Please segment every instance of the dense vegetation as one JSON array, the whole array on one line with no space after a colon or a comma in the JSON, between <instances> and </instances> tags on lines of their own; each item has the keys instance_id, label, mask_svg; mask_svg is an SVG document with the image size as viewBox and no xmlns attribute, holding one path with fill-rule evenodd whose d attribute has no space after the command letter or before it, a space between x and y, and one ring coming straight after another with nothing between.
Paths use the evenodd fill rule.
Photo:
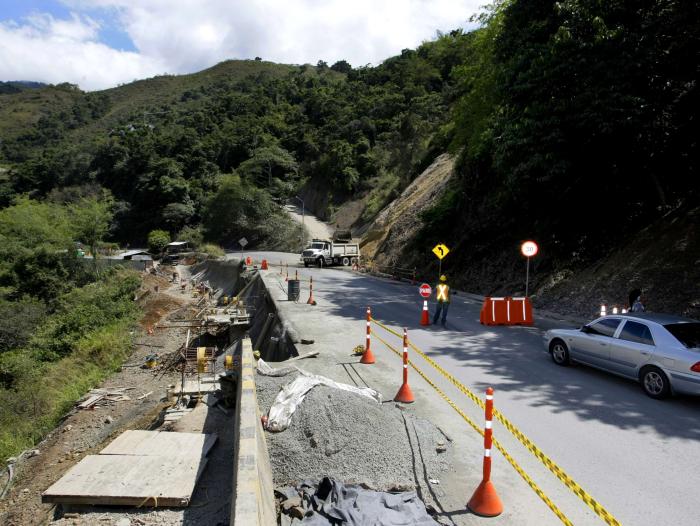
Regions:
<instances>
[{"instance_id":1,"label":"dense vegetation","mask_svg":"<svg viewBox=\"0 0 700 526\"><path fill-rule=\"evenodd\" d=\"M204 239L232 247L242 235L260 247L296 246L297 234L275 204L313 186L322 197L316 211L324 214L332 203L339 203L353 195L371 193L366 218L372 216L446 146L449 136L440 127L447 123L449 106L454 97L451 69L463 61L471 37L457 31L392 58L380 66L354 69L346 62L293 67L253 61L224 63L200 74L184 77L163 77L97 93L83 93L68 84L32 92L40 117L24 126L7 129L8 139L1 144L2 156L11 169L0 182L0 204L9 204L18 195L29 194L32 198L68 201L107 188L116 199L114 239L143 244L150 230L164 229L174 236L184 228L198 229ZM0 115L12 103L28 105L27 93L0 97ZM237 207L225 200L235 194L248 201ZM227 225L219 223L226 215Z\"/></svg>"},{"instance_id":2,"label":"dense vegetation","mask_svg":"<svg viewBox=\"0 0 700 526\"><path fill-rule=\"evenodd\" d=\"M130 347L128 331L139 311L132 298L141 281L136 273L112 269L98 273L91 261L77 256L76 241L95 248L99 246L111 219L110 201L106 195L99 199L80 199L68 206L20 198L13 205L0 211L0 401L0 458L5 458L32 444L47 432L83 392L94 385L124 359Z\"/></svg>"},{"instance_id":3,"label":"dense vegetation","mask_svg":"<svg viewBox=\"0 0 700 526\"><path fill-rule=\"evenodd\" d=\"M700 6L696 3L662 0L596 2L591 0L497 2L482 19L483 28L475 33L468 60L454 73L460 80L460 98L456 108L453 149L462 152L458 168L458 181L438 205L425 215L426 226L420 238L425 241L439 235L459 242L455 261L463 268L473 268L496 257L501 246L515 254L518 241L533 236L546 247L545 260L554 266L557 260L582 264L591 262L669 210L697 205L698 122L696 109L699 103L697 58L700 52Z\"/></svg>"}]
</instances>

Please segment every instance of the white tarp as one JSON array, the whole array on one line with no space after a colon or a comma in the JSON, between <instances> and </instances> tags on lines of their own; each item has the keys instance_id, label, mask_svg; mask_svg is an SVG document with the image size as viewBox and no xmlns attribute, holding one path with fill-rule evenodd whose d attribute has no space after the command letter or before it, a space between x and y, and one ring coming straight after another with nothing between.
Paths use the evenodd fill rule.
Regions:
<instances>
[{"instance_id":1,"label":"white tarp","mask_svg":"<svg viewBox=\"0 0 700 526\"><path fill-rule=\"evenodd\" d=\"M322 376L310 374L293 366L286 367L281 370L275 370L261 360L258 360L258 371L269 376L279 376L290 373L294 369L302 374L282 388L278 394L269 411L266 429L275 432L284 431L289 425L293 414L311 389L317 386L322 385L355 393L381 403L381 394L371 388L360 388L346 384L339 383Z\"/></svg>"}]
</instances>

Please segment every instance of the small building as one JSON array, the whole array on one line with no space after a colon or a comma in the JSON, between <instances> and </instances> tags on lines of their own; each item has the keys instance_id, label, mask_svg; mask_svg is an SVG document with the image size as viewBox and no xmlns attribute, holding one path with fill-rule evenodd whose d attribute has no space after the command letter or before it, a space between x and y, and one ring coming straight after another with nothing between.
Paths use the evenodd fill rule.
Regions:
<instances>
[{"instance_id":1,"label":"small building","mask_svg":"<svg viewBox=\"0 0 700 526\"><path fill-rule=\"evenodd\" d=\"M152 260L152 256L148 251L142 250L130 250L107 257L109 259L130 260L134 260L143 261Z\"/></svg>"},{"instance_id":2,"label":"small building","mask_svg":"<svg viewBox=\"0 0 700 526\"><path fill-rule=\"evenodd\" d=\"M185 241L175 241L168 244L165 249L166 254L176 254L190 251L189 242Z\"/></svg>"}]
</instances>

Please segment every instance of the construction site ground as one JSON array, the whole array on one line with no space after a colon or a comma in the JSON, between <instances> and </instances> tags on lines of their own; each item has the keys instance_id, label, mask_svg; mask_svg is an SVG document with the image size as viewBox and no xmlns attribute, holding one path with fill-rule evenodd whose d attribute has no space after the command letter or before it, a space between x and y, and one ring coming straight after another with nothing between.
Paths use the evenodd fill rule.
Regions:
<instances>
[{"instance_id":1,"label":"construction site ground","mask_svg":"<svg viewBox=\"0 0 700 526\"><path fill-rule=\"evenodd\" d=\"M171 405L166 398L166 390L173 387L180 378L180 372L163 366L168 356L179 348L186 338L186 329L155 329L151 335L147 329L166 319L186 319L192 315L195 301L189 292L183 294L178 286L161 276L145 275L143 285L148 292L141 301L145 313L134 336L135 348L121 370L111 375L98 387L107 389L128 388L125 393L131 400L95 406L91 409L73 409L49 435L35 447L39 454L18 462L12 487L4 500L0 501L0 525L23 526L53 523L63 525L128 524L150 525L191 524L227 524L230 504L233 438L232 433L219 432L219 440L209 455L209 465L218 469L207 469L200 480L191 507L182 509L74 507L41 503L41 494L84 457L98 452L126 429L156 429L189 432L215 432L232 427L233 412L201 403L190 413L175 423L162 426L162 412ZM149 354L158 354L161 365L151 368L141 367ZM5 485L4 473L0 485Z\"/></svg>"}]
</instances>

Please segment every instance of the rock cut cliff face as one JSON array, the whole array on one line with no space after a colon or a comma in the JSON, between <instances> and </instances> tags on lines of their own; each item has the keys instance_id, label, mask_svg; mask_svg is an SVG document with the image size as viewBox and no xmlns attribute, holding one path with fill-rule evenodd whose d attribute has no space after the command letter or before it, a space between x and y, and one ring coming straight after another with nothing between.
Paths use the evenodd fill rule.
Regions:
<instances>
[{"instance_id":1,"label":"rock cut cliff face","mask_svg":"<svg viewBox=\"0 0 700 526\"><path fill-rule=\"evenodd\" d=\"M402 194L383 209L369 226L364 233L361 247L365 258L379 265L395 265L401 267L402 253L408 243L415 235L422 226L418 213L429 208L441 197L453 175L454 165L454 157L449 154L442 154L402 192Z\"/></svg>"}]
</instances>

